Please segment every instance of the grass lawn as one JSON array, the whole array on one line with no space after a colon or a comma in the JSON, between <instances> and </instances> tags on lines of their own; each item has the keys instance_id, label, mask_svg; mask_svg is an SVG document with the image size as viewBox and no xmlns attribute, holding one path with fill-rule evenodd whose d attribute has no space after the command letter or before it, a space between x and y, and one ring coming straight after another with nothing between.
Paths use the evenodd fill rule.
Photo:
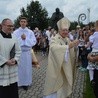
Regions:
<instances>
[{"instance_id":1,"label":"grass lawn","mask_svg":"<svg viewBox=\"0 0 98 98\"><path fill-rule=\"evenodd\" d=\"M84 98L95 98L93 91L93 90L90 85L89 73L87 71L86 75L86 79L85 83L86 81L86 86L84 92Z\"/></svg>"}]
</instances>

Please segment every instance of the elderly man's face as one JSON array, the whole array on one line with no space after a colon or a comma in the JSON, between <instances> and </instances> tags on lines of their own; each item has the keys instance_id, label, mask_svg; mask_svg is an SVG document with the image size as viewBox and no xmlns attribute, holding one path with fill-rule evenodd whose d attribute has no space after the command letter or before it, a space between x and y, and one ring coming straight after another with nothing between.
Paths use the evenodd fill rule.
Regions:
<instances>
[{"instance_id":1,"label":"elderly man's face","mask_svg":"<svg viewBox=\"0 0 98 98\"><path fill-rule=\"evenodd\" d=\"M11 20L7 20L2 26L2 30L7 34L14 32L13 31L14 26L12 21Z\"/></svg>"},{"instance_id":2,"label":"elderly man's face","mask_svg":"<svg viewBox=\"0 0 98 98\"><path fill-rule=\"evenodd\" d=\"M59 33L63 38L68 37L68 34L69 30L65 28L66 29L61 29L59 32Z\"/></svg>"}]
</instances>

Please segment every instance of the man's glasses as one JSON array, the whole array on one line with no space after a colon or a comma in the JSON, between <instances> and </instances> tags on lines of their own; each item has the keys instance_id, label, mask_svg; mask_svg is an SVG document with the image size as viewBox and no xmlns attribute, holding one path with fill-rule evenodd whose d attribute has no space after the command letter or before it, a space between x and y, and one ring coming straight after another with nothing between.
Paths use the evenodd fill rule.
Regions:
<instances>
[{"instance_id":1,"label":"man's glasses","mask_svg":"<svg viewBox=\"0 0 98 98\"><path fill-rule=\"evenodd\" d=\"M14 28L14 25L5 25L5 26Z\"/></svg>"}]
</instances>

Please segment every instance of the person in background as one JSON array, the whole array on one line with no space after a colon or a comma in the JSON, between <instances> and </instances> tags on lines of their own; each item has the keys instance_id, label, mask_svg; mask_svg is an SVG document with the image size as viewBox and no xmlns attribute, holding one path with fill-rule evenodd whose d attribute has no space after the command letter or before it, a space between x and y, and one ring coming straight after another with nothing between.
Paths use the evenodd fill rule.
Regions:
<instances>
[{"instance_id":1,"label":"person in background","mask_svg":"<svg viewBox=\"0 0 98 98\"><path fill-rule=\"evenodd\" d=\"M61 19L57 22L58 30L58 34L57 34L52 38L51 38L49 51L48 60L48 64L46 74L46 76L44 88L44 93L42 94L44 94L43 98L66 98L72 93L73 79L74 67L73 69L75 56L74 49L74 47L78 45L79 41L78 40L74 40L72 43L68 37L68 32L70 25L70 21L65 17Z\"/></svg>"},{"instance_id":2,"label":"person in background","mask_svg":"<svg viewBox=\"0 0 98 98\"><path fill-rule=\"evenodd\" d=\"M52 29L50 25L48 28L48 30L46 30L47 42L47 46L48 44L47 49L49 53L49 45L51 38L51 31Z\"/></svg>"},{"instance_id":3,"label":"person in background","mask_svg":"<svg viewBox=\"0 0 98 98\"><path fill-rule=\"evenodd\" d=\"M90 43L92 46L92 50L90 54L88 56L88 60L90 61L88 65L89 73L90 77L90 81L94 89L94 91L96 98L98 98L98 61L96 59L98 55L98 19L95 23L95 31L93 35L91 35L90 39Z\"/></svg>"},{"instance_id":4,"label":"person in background","mask_svg":"<svg viewBox=\"0 0 98 98\"><path fill-rule=\"evenodd\" d=\"M51 31L52 29L50 25L48 28L48 30L46 30L46 35L48 38L49 43L50 42L51 36Z\"/></svg>"},{"instance_id":5,"label":"person in background","mask_svg":"<svg viewBox=\"0 0 98 98\"><path fill-rule=\"evenodd\" d=\"M18 84L17 86L18 78L18 68L17 64L19 63L20 53L21 55L21 49L17 39L12 33L13 32L13 28L14 28L12 20L8 18L7 18L3 20L1 24L2 28L2 30L0 32L0 98L19 98L18 93Z\"/></svg>"},{"instance_id":6,"label":"person in background","mask_svg":"<svg viewBox=\"0 0 98 98\"><path fill-rule=\"evenodd\" d=\"M79 37L78 35L79 43L78 47L79 49L79 53L78 57L79 61L80 64L79 65L80 67L78 68L82 71L86 71L86 68L88 64L87 61L88 63L87 58L87 51L85 47L85 36L83 30L81 30L83 29L79 30Z\"/></svg>"},{"instance_id":7,"label":"person in background","mask_svg":"<svg viewBox=\"0 0 98 98\"><path fill-rule=\"evenodd\" d=\"M21 17L20 20L20 27L12 33L19 39L17 40L19 40L22 52L21 54L20 61L18 68L18 78L19 76L18 86L21 87L25 90L29 89L28 88L28 86L30 86L32 82L32 58L31 51L32 47L36 44L36 39L34 33L34 32L27 28L27 18L25 17Z\"/></svg>"},{"instance_id":8,"label":"person in background","mask_svg":"<svg viewBox=\"0 0 98 98\"><path fill-rule=\"evenodd\" d=\"M35 53L36 52L37 53L40 49L40 43L41 37L41 33L38 27L36 27L34 31L34 34L36 38L37 42L33 48Z\"/></svg>"},{"instance_id":9,"label":"person in background","mask_svg":"<svg viewBox=\"0 0 98 98\"><path fill-rule=\"evenodd\" d=\"M41 43L40 41L41 45L42 56L46 56L47 50L47 41L45 36L44 35L41 39Z\"/></svg>"},{"instance_id":10,"label":"person in background","mask_svg":"<svg viewBox=\"0 0 98 98\"><path fill-rule=\"evenodd\" d=\"M93 76L93 80L91 82L91 86L93 87L94 93L96 97L97 98L98 98L98 69L94 69L94 72L93 73L89 73L93 75L92 78ZM88 60L91 62L96 63L97 67L98 65L98 54L95 56L94 56L90 54L88 56ZM93 71L93 70L92 69L92 71Z\"/></svg>"}]
</instances>

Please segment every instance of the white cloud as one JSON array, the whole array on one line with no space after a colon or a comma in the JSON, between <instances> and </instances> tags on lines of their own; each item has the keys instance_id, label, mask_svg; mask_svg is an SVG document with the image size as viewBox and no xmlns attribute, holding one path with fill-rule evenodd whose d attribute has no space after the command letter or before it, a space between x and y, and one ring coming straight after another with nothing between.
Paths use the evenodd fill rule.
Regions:
<instances>
[{"instance_id":1,"label":"white cloud","mask_svg":"<svg viewBox=\"0 0 98 98\"><path fill-rule=\"evenodd\" d=\"M88 13L87 9L90 8L90 20L93 21L97 20L98 18L97 10L98 8L97 3L98 5L98 0L88 0L90 1L84 0L38 0L41 4L43 8L44 6L48 12L49 17L51 17L53 12L56 10L54 9L58 7L59 9L60 7L60 11L62 11L66 17L67 17L72 21L77 21L78 19L79 14L84 13L87 15L87 11ZM7 17L13 19L11 20L15 20L20 14L20 10L22 7L26 7L28 3L29 5L32 0L0 0L0 21L1 23L2 19L7 18ZM35 1L37 0L35 0L33 0ZM87 23L87 20L86 21Z\"/></svg>"},{"instance_id":2,"label":"white cloud","mask_svg":"<svg viewBox=\"0 0 98 98\"><path fill-rule=\"evenodd\" d=\"M15 1L11 0L9 0L3 1L5 0L0 0L0 14L1 12L0 17L0 21L1 23L2 19L7 18L12 18L10 19L15 20L20 14L20 10L22 7L26 7L28 3L29 5L30 1L31 0L25 0L27 1L21 0L13 0Z\"/></svg>"}]
</instances>

